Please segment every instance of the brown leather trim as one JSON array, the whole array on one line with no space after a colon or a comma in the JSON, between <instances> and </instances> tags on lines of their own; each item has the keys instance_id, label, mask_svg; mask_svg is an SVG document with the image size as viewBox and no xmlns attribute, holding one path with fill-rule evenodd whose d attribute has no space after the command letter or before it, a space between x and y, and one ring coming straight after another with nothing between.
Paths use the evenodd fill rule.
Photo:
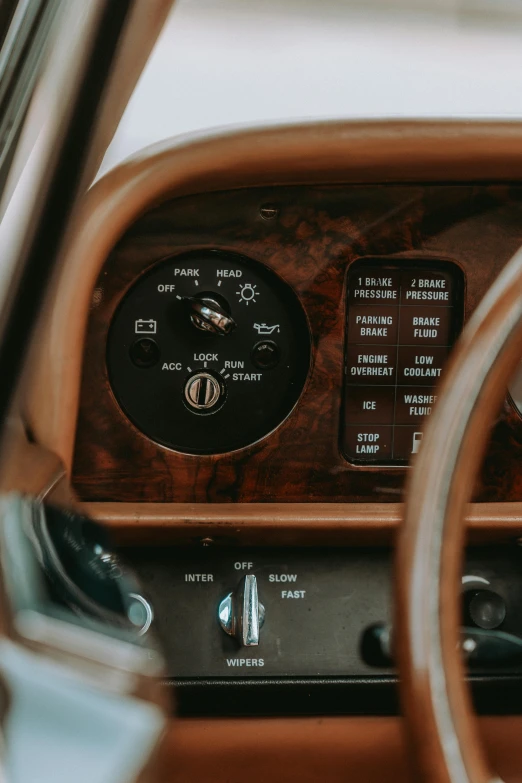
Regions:
<instances>
[{"instance_id":1,"label":"brown leather trim","mask_svg":"<svg viewBox=\"0 0 522 783\"><path fill-rule=\"evenodd\" d=\"M217 136L206 134L166 142L142 153L110 172L91 189L66 244L63 264L41 327L26 398L25 412L38 442L57 453L70 473L73 452L85 331L95 281L109 252L128 226L150 206L166 198L192 193L267 184L355 182L379 182L511 180L522 179L522 127L516 122L376 122L336 122L234 131Z\"/></svg>"},{"instance_id":2,"label":"brown leather trim","mask_svg":"<svg viewBox=\"0 0 522 783\"><path fill-rule=\"evenodd\" d=\"M34 496L46 496L65 476L63 465L56 455L37 445L28 442L21 422L17 417L13 416L7 421L5 439L2 450L3 457L0 463L0 492L5 493L13 491Z\"/></svg>"},{"instance_id":3,"label":"brown leather trim","mask_svg":"<svg viewBox=\"0 0 522 783\"><path fill-rule=\"evenodd\" d=\"M403 514L403 504L295 504L216 504L86 503L81 507L93 518L105 524L110 530L115 541L121 545L155 545L167 543L195 544L208 537L217 544L244 545L276 544L282 546L333 545L342 544L375 545L388 543L392 541ZM472 543L483 543L491 540L512 542L522 535L522 503L484 503L471 505L467 519L469 536Z\"/></svg>"},{"instance_id":4,"label":"brown leather trim","mask_svg":"<svg viewBox=\"0 0 522 783\"><path fill-rule=\"evenodd\" d=\"M132 4L120 39L99 112L98 125L89 150L89 163L83 175L85 188L90 181L120 120L126 105L173 3L173 0L150 0L146 5L136 0ZM67 77L58 91L49 91L49 86L57 84L57 71L64 71L64 56L51 57L30 108L37 119L26 123L20 144L22 148L14 162L9 181L11 190L16 187L27 157L23 153L34 146L37 133L48 139L50 164L45 158L46 167L53 166L53 138L62 138L65 119L70 109L68 93L77 89L85 57L85 49L95 34L103 4L99 3L82 16L82 24L75 33L78 43L71 61L78 73L67 70ZM7 425L0 463L0 489L4 492L14 490L31 495L53 497L54 502L71 503L72 494L66 481L60 480L66 475L62 462L55 452L38 443L29 442L19 410L19 398L13 405ZM15 217L22 227L14 232L9 250L11 260L20 255L29 230L24 230L22 226L34 224L34 206L26 199L23 212L11 214L11 223ZM38 389L31 388L29 394L37 397L52 393L53 382L60 383L58 378L46 376ZM30 360L40 356L40 330L36 330ZM31 377L29 360L18 389L25 389ZM45 105L49 118L48 128L42 133L41 104ZM76 29L70 22L78 23L78 10L71 9L71 19L64 19L64 25ZM29 190L36 199L43 185L38 188L34 184ZM70 49L70 41L63 40L58 36L60 45ZM60 350L60 340L53 338L56 349ZM54 55L62 54L55 49Z\"/></svg>"},{"instance_id":5,"label":"brown leather trim","mask_svg":"<svg viewBox=\"0 0 522 783\"><path fill-rule=\"evenodd\" d=\"M395 718L299 718L277 719L177 720L173 722L160 752L158 763L158 779L165 783L281 783L386 783L415 780L409 771L409 762L403 737L402 720ZM521 717L480 718L480 731L491 763L508 783L522 780Z\"/></svg>"}]
</instances>

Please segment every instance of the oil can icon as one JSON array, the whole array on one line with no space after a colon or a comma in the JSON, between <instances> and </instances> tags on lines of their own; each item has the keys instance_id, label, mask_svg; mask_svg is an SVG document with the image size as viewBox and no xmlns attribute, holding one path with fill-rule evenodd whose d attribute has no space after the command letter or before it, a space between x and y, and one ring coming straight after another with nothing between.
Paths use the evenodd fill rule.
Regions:
<instances>
[{"instance_id":1,"label":"oil can icon","mask_svg":"<svg viewBox=\"0 0 522 783\"><path fill-rule=\"evenodd\" d=\"M138 334L145 335L156 334L157 328L157 322L152 319L139 319L135 321L135 333Z\"/></svg>"},{"instance_id":2,"label":"oil can icon","mask_svg":"<svg viewBox=\"0 0 522 783\"><path fill-rule=\"evenodd\" d=\"M280 331L280 324L269 326L265 323L259 324L255 323L253 327L258 333L260 335L268 335L272 334L277 330L278 334Z\"/></svg>"}]
</instances>

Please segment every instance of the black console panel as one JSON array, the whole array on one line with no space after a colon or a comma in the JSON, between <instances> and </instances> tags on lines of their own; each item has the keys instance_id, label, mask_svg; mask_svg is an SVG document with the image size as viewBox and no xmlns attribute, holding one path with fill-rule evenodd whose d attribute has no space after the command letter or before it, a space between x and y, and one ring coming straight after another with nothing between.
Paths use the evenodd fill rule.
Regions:
<instances>
[{"instance_id":1,"label":"black console panel","mask_svg":"<svg viewBox=\"0 0 522 783\"><path fill-rule=\"evenodd\" d=\"M376 713L395 711L394 668L371 666L362 659L361 640L370 625L392 622L392 551L374 548L229 549L210 547L125 550L126 557L137 570L154 611L153 627L165 653L169 678L179 686L177 692L181 711L190 714L271 713L274 708L269 695L284 686L288 691L288 699L278 699L277 712ZM467 627L490 627L522 637L522 553L516 546L469 549L462 580L464 622ZM471 668L479 708L485 712L514 711L522 699L522 666ZM231 628L229 611L252 613L253 602L258 607L250 626L245 618ZM258 645L244 645L246 636L259 634Z\"/></svg>"},{"instance_id":2,"label":"black console panel","mask_svg":"<svg viewBox=\"0 0 522 783\"><path fill-rule=\"evenodd\" d=\"M412 261L393 264L387 259L365 259L364 263L357 262L350 268L347 279L346 342L342 450L348 460L356 464L407 464L420 447L422 436L422 422L430 415L437 396L437 387L443 368L463 321L464 282L461 270L452 263Z\"/></svg>"},{"instance_id":3,"label":"black console panel","mask_svg":"<svg viewBox=\"0 0 522 783\"><path fill-rule=\"evenodd\" d=\"M243 448L266 436L287 417L301 394L310 367L310 336L306 316L296 295L283 280L262 264L235 254L206 251L172 258L155 266L132 286L118 308L109 333L107 360L112 389L122 408L137 427L153 440L178 451L193 454L218 454Z\"/></svg>"},{"instance_id":4,"label":"black console panel","mask_svg":"<svg viewBox=\"0 0 522 783\"><path fill-rule=\"evenodd\" d=\"M359 654L359 638L369 624L390 619L390 561L385 551L289 549L226 550L206 548L145 553L145 557L136 566L154 607L157 631L167 656L168 672L173 677L305 677L373 674L377 673L363 664ZM259 600L265 608L265 622L260 629L258 646L244 647L222 630L218 617L219 604L248 573L257 576Z\"/></svg>"}]
</instances>

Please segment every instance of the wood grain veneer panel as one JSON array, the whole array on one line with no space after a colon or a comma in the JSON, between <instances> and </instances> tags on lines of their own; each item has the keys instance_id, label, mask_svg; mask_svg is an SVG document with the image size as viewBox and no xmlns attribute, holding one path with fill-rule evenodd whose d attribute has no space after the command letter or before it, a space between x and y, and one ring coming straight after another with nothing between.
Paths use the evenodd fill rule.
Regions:
<instances>
[{"instance_id":1,"label":"wood grain veneer panel","mask_svg":"<svg viewBox=\"0 0 522 783\"><path fill-rule=\"evenodd\" d=\"M73 480L80 499L92 501L212 503L277 502L396 502L402 498L405 470L396 468L370 469L351 466L340 454L339 439L344 340L344 283L346 271L354 260L368 256L453 260L466 276L465 306L467 318L507 261L522 243L522 188L506 185L411 185L344 185L243 189L191 196L168 201L145 213L123 236L110 255L94 288L85 353ZM149 440L130 423L114 399L108 379L105 354L108 327L122 296L139 275L162 258L205 247L234 251L269 265L298 292L307 313L312 333L313 365L305 390L293 414L271 436L241 451L220 456L198 457L176 453ZM512 411L507 405L494 430L488 458L474 498L479 501L522 500L522 442L512 421ZM265 203L276 203L280 217L272 221L263 220L258 209Z\"/></svg>"}]
</instances>

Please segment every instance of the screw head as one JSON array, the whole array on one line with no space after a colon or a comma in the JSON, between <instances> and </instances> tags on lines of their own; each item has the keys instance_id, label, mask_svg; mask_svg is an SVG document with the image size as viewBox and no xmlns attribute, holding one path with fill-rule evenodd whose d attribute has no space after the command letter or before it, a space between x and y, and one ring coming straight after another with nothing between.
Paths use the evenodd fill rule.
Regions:
<instances>
[{"instance_id":1,"label":"screw head","mask_svg":"<svg viewBox=\"0 0 522 783\"><path fill-rule=\"evenodd\" d=\"M263 219L268 220L273 220L277 218L279 214L279 208L272 204L263 204L260 209L260 214Z\"/></svg>"}]
</instances>

